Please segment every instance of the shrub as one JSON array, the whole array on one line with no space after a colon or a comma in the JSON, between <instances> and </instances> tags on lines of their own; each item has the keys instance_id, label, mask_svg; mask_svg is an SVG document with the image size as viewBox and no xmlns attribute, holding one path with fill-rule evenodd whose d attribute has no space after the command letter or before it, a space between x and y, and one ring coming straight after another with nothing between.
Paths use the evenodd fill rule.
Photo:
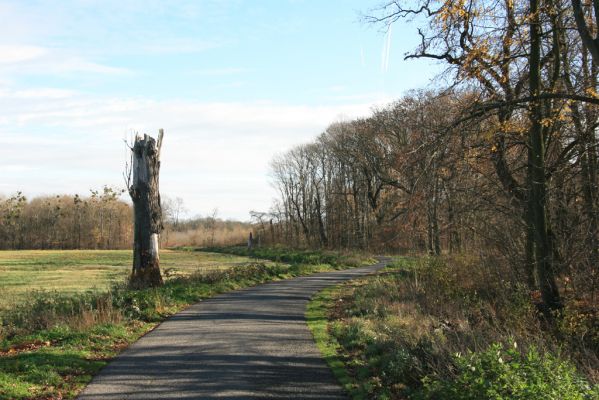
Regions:
<instances>
[{"instance_id":1,"label":"shrub","mask_svg":"<svg viewBox=\"0 0 599 400\"><path fill-rule=\"evenodd\" d=\"M212 252L233 254L241 256L248 256L261 259L264 259L292 264L306 264L310 265L327 264L336 267L344 266L345 267L357 267L361 265L363 258L353 254L319 250L306 250L290 249L282 246L268 247L258 247L250 249L244 246L233 246L229 247L213 247L197 249L201 251L208 251Z\"/></svg>"},{"instance_id":2,"label":"shrub","mask_svg":"<svg viewBox=\"0 0 599 400\"><path fill-rule=\"evenodd\" d=\"M472 352L464 356L456 355L454 358L456 370L455 379L445 379L425 378L423 390L414 398L448 400L473 400L482 399L505 400L582 400L599 398L599 386L592 388L576 371L571 364L549 353L541 354L533 347L523 354L514 347L508 348L495 343L484 352Z\"/></svg>"},{"instance_id":3,"label":"shrub","mask_svg":"<svg viewBox=\"0 0 599 400\"><path fill-rule=\"evenodd\" d=\"M589 337L597 332L595 315L565 308L560 333L543 328L527 288L486 271L473 258L425 258L402 260L377 274L348 284L341 289L330 312L330 333L338 342L357 390L369 399L404 399L411 395L427 399L562 399L599 399L596 387L592 391L587 382L596 382L597 360ZM493 343L505 342L506 338L514 338L526 352L521 354L515 349L504 349ZM557 353L559 348L563 361L551 355ZM456 358L456 352L469 355ZM580 343L581 350L575 346L574 340Z\"/></svg>"},{"instance_id":4,"label":"shrub","mask_svg":"<svg viewBox=\"0 0 599 400\"><path fill-rule=\"evenodd\" d=\"M243 282L261 282L280 275L288 269L279 265L266 265L262 263L252 263L225 270L219 270L168 280L162 287L137 290L131 290L124 285L116 285L107 293L90 292L78 294L65 294L43 291L33 292L28 301L3 312L0 316L0 339L9 339L16 335L25 335L38 331L64 326L78 330L85 329L98 324L119 322L123 319L138 320L145 322L157 322L176 311L178 306L191 303L219 291L218 284L222 289L229 284Z\"/></svg>"}]
</instances>

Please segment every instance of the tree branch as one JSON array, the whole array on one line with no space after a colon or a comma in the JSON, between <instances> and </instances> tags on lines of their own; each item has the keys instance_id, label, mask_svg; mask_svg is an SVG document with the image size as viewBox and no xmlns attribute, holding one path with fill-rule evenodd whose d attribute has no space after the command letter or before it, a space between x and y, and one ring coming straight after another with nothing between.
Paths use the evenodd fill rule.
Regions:
<instances>
[{"instance_id":1,"label":"tree branch","mask_svg":"<svg viewBox=\"0 0 599 400\"><path fill-rule=\"evenodd\" d=\"M599 64L599 36L594 38L593 37L589 26L587 25L581 0L572 0L572 7L578 31L584 45L592 55L593 59L596 64ZM594 6L596 12L599 8L599 0L594 0ZM599 19L598 15L594 16Z\"/></svg>"}]
</instances>

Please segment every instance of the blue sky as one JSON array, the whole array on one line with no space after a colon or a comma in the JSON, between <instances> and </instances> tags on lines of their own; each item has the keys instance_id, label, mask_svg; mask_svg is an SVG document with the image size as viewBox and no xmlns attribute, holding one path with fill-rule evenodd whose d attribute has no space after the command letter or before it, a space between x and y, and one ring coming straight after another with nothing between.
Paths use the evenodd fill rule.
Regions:
<instances>
[{"instance_id":1,"label":"blue sky","mask_svg":"<svg viewBox=\"0 0 599 400\"><path fill-rule=\"evenodd\" d=\"M267 210L275 193L269 184L268 165L272 156L315 137L332 121L366 115L372 107L387 103L408 90L427 86L440 69L427 61L403 61L403 54L417 46L416 27L405 23L394 26L390 35L360 21L360 14L378 6L381 1L353 0L220 0L170 1L134 0L0 1L0 156L0 193L7 195L20 189L29 195L64 193L86 193L105 184L123 186L122 173L127 154L123 140L138 132L155 134L160 127L165 129L161 188L164 195L183 198L191 215L207 214L217 207L222 218L249 219L249 210Z\"/></svg>"}]
</instances>

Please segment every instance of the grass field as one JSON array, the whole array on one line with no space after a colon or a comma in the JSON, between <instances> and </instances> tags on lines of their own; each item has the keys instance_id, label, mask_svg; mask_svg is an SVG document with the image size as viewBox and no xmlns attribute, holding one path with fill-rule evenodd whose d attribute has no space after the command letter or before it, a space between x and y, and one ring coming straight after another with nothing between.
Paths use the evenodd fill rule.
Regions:
<instances>
[{"instance_id":1,"label":"grass field","mask_svg":"<svg viewBox=\"0 0 599 400\"><path fill-rule=\"evenodd\" d=\"M109 287L111 282L118 282L127 276L130 266L130 253L126 251L47 251L0 252L0 292L10 294L1 296L6 308L0 311L0 399L32 400L72 399L109 360L165 318L196 302L224 292L275 280L362 265L367 259L355 256L324 254L309 251L300 252L278 248L270 251L264 249L246 254L232 255L180 250L161 253L162 270L168 275L165 284L160 287L135 290L122 286ZM34 288L55 289L60 292L31 292ZM106 289L88 293L81 293L91 288ZM199 270L208 273L192 274ZM280 260L292 260L285 264Z\"/></svg>"},{"instance_id":2,"label":"grass field","mask_svg":"<svg viewBox=\"0 0 599 400\"><path fill-rule=\"evenodd\" d=\"M128 250L26 250L22 251L0 251L0 294L0 311L22 300L33 291L45 290L66 293L75 293L90 290L105 291L114 283L123 282L129 274L132 262L132 252ZM189 275L194 272L228 268L250 261L247 257L226 254L176 250L161 250L161 268L164 276L168 279L173 277Z\"/></svg>"}]
</instances>

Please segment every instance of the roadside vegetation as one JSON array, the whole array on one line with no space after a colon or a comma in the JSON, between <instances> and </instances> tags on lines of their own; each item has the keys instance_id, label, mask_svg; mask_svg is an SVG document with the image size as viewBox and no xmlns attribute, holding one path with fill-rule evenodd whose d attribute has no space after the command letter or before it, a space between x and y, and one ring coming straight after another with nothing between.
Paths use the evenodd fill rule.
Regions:
<instances>
[{"instance_id":1,"label":"roadside vegetation","mask_svg":"<svg viewBox=\"0 0 599 400\"><path fill-rule=\"evenodd\" d=\"M200 269L193 273L177 275L167 279L162 287L139 290L130 290L125 283L115 284L106 291L85 291L77 293L40 291L31 293L27 298L0 312L0 398L15 399L46 399L73 398L109 360L165 318L196 302L220 293L269 281L334 269L340 269L362 264L357 257L353 263L341 256L317 257L318 252L309 252L310 257L293 257L297 262L282 263L235 257L237 265L205 270ZM230 255L199 252L191 250L178 252L180 257L212 257L227 259ZM275 251L281 258L290 259L282 248ZM64 262L69 265L68 256ZM72 263L77 264L76 256ZM78 274L74 269L71 274Z\"/></svg>"},{"instance_id":2,"label":"roadside vegetation","mask_svg":"<svg viewBox=\"0 0 599 400\"><path fill-rule=\"evenodd\" d=\"M355 399L561 399L599 399L599 351L598 316L581 312L572 301L558 314L554 314L555 322L548 326L539 315L539 311L526 288L473 267L477 260L460 257L432 258L400 258L396 263L375 275L351 282L321 293L311 303L306 317L321 350L337 376Z\"/></svg>"},{"instance_id":3,"label":"roadside vegetation","mask_svg":"<svg viewBox=\"0 0 599 400\"><path fill-rule=\"evenodd\" d=\"M250 249L246 246L214 247L205 248L204 250L216 253L220 253L233 254L238 256L247 257L286 263L297 266L309 266L313 267L319 265L338 267L345 267L349 266L356 267L363 265L367 265L376 262L374 258L365 256L363 252L337 251L298 249L279 245L266 247L254 247Z\"/></svg>"}]
</instances>

